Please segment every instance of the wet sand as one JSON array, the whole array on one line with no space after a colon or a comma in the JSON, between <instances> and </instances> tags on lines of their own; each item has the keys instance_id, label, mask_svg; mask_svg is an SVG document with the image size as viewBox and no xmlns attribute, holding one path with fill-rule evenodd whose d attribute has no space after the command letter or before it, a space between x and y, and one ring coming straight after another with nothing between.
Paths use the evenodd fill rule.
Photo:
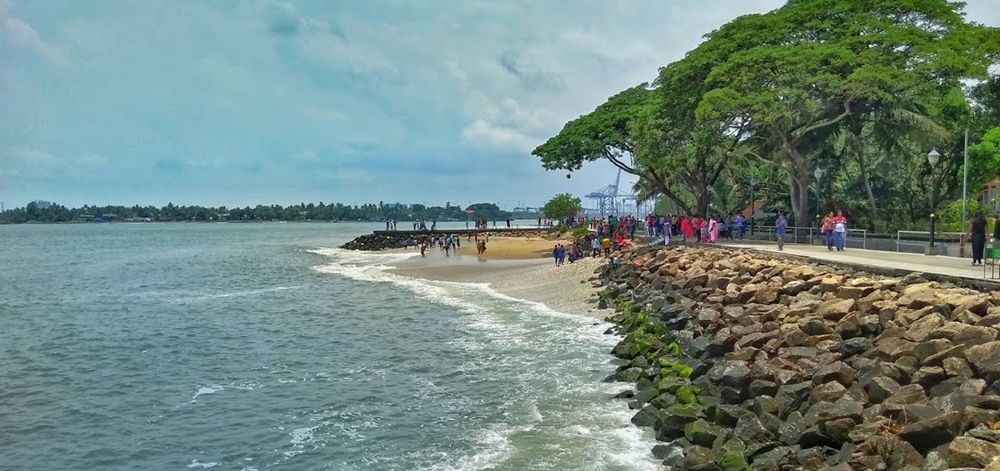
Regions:
<instances>
[{"instance_id":1,"label":"wet sand","mask_svg":"<svg viewBox=\"0 0 1000 471\"><path fill-rule=\"evenodd\" d=\"M550 253L555 242L547 240L535 240L491 238L485 255L480 256L475 253L475 244L462 239L463 245L458 255L445 256L444 252L436 247L428 250L426 258L417 257L398 263L392 272L405 276L444 281L482 283L487 283L494 289L509 296L542 303L557 311L601 318L612 312L608 309L598 310L596 303L586 302L597 291L588 280L594 275L594 270L604 262L602 258L588 258L556 267Z\"/></svg>"}]
</instances>

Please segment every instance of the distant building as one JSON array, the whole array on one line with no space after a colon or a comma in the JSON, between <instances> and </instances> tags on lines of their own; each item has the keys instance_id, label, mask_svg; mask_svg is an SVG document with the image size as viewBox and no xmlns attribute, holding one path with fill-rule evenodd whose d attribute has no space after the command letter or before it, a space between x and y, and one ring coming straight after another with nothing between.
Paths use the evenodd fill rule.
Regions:
<instances>
[{"instance_id":1,"label":"distant building","mask_svg":"<svg viewBox=\"0 0 1000 471\"><path fill-rule=\"evenodd\" d=\"M982 194L980 203L981 203L983 207L990 211L995 213L1000 212L1000 178L995 179L986 183Z\"/></svg>"}]
</instances>

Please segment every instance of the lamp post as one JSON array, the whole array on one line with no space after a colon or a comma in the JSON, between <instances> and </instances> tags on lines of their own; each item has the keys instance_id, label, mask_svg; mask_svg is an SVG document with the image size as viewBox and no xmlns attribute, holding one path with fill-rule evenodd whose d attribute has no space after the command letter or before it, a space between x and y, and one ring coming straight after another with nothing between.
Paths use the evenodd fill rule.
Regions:
<instances>
[{"instance_id":1,"label":"lamp post","mask_svg":"<svg viewBox=\"0 0 1000 471\"><path fill-rule=\"evenodd\" d=\"M822 211L821 206L822 197L821 196L821 181L826 171L822 167L817 167L814 171L814 175L816 180L817 202L817 209L816 224L817 232L819 229L820 215L818 214Z\"/></svg>"},{"instance_id":2,"label":"lamp post","mask_svg":"<svg viewBox=\"0 0 1000 471\"><path fill-rule=\"evenodd\" d=\"M756 210L755 198L754 193L754 185L756 184L755 180L751 178L750 181L750 233L752 237L754 234L754 217Z\"/></svg>"},{"instance_id":3,"label":"lamp post","mask_svg":"<svg viewBox=\"0 0 1000 471\"><path fill-rule=\"evenodd\" d=\"M941 156L941 155L936 149L932 149L927 155L928 161L932 168L931 175L932 180L931 201L930 226L929 247L927 253L929 255L936 255L937 251L935 247L935 216L937 193L937 180L934 174L934 170Z\"/></svg>"}]
</instances>

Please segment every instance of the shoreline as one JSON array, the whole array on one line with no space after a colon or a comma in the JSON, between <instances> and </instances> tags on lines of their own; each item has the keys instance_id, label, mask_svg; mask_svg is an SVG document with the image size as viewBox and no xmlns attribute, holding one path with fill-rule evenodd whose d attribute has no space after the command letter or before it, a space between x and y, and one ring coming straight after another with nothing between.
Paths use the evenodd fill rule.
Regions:
<instances>
[{"instance_id":1,"label":"shoreline","mask_svg":"<svg viewBox=\"0 0 1000 471\"><path fill-rule=\"evenodd\" d=\"M581 315L603 320L611 313L611 309L598 309L596 302L598 288L589 280L595 276L594 271L605 262L603 258L584 258L572 263L556 266L550 254L553 245L560 241L506 237L491 237L485 255L475 254L475 246L463 239L458 255L453 253L447 256L438 247L428 248L426 257L420 257L419 253L408 259L395 264L388 272L404 276L438 281L468 283L484 283L502 294L515 298L541 303L553 310L569 314ZM412 249L392 251L406 253Z\"/></svg>"}]
</instances>

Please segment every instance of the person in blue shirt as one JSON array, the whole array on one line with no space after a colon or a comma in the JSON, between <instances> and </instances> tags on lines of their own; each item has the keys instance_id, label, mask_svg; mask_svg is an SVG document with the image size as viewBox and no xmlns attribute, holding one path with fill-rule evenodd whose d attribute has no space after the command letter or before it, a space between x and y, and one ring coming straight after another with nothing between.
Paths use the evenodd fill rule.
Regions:
<instances>
[{"instance_id":1,"label":"person in blue shirt","mask_svg":"<svg viewBox=\"0 0 1000 471\"><path fill-rule=\"evenodd\" d=\"M781 212L778 217L775 221L775 232L778 246L779 250L783 250L785 235L787 227L787 221L785 212Z\"/></svg>"}]
</instances>

